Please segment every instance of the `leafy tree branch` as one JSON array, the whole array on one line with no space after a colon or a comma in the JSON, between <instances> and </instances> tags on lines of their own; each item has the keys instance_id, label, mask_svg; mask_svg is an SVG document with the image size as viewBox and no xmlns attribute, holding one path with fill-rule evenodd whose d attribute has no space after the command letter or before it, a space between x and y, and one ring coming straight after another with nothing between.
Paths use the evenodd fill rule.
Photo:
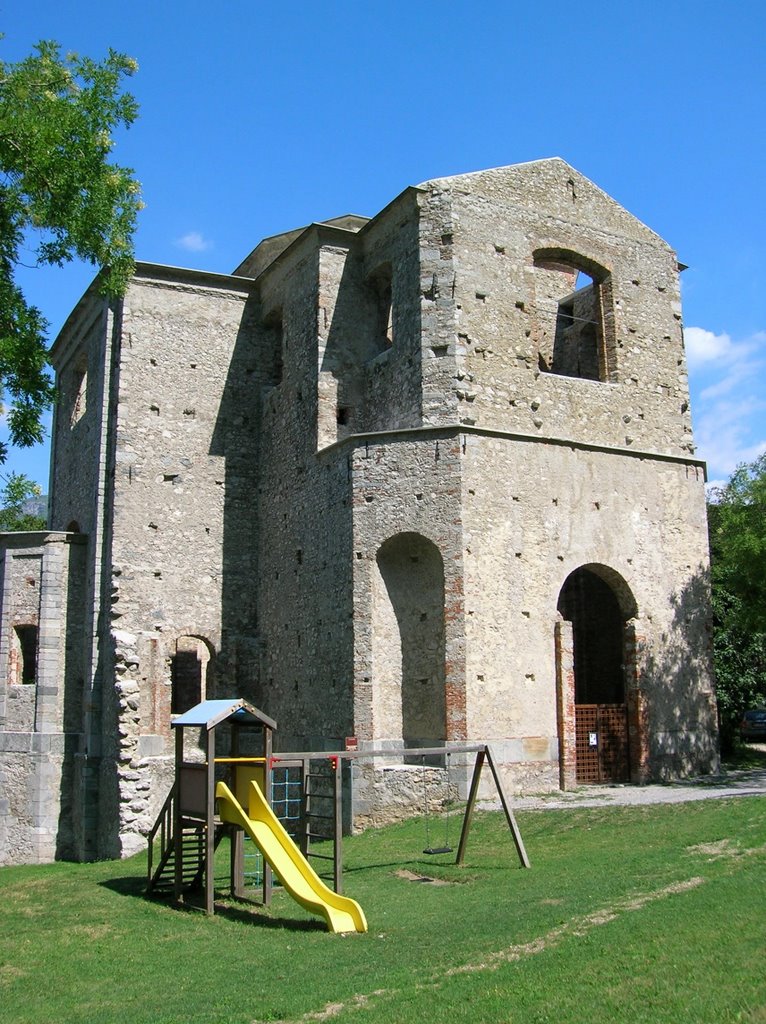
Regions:
<instances>
[{"instance_id":1,"label":"leafy tree branch","mask_svg":"<svg viewBox=\"0 0 766 1024\"><path fill-rule=\"evenodd\" d=\"M139 111L132 95L122 91L123 79L138 70L134 60L111 49L102 63L72 53L62 56L57 42L42 41L28 58L14 65L0 61L0 383L11 443L25 447L43 439L42 416L53 400L53 388L47 369L47 323L39 310L28 303L14 276L18 265L58 266L77 258L105 268L100 284L106 296L121 296L134 269L132 239L141 202L140 187L131 170L110 161L115 129L133 124ZM7 445L0 441L0 462L7 456Z\"/></svg>"}]
</instances>

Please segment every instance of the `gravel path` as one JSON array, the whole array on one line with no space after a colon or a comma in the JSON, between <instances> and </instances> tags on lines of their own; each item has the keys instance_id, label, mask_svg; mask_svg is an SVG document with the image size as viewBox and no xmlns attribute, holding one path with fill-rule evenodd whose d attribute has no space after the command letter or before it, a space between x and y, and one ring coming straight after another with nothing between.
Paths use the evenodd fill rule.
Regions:
<instances>
[{"instance_id":1,"label":"gravel path","mask_svg":"<svg viewBox=\"0 0 766 1024\"><path fill-rule=\"evenodd\" d=\"M533 809L556 809L572 807L593 807L615 805L642 805L758 795L766 795L766 769L758 769L725 771L716 776L706 776L675 783L638 786L626 784L615 784L603 786L584 786L572 792L558 792L537 796L517 797L510 799L513 811ZM499 808L499 801L489 800L480 802L481 809ZM752 746L766 752L766 743Z\"/></svg>"}]
</instances>

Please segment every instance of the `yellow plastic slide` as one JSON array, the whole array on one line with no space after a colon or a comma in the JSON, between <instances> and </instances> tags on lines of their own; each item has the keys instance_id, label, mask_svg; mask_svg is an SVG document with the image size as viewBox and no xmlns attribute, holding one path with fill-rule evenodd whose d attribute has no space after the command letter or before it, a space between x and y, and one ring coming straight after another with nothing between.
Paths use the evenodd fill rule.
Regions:
<instances>
[{"instance_id":1,"label":"yellow plastic slide","mask_svg":"<svg viewBox=\"0 0 766 1024\"><path fill-rule=\"evenodd\" d=\"M249 803L247 814L224 782L218 782L216 789L218 812L222 820L242 827L251 837L286 889L298 903L311 912L323 916L329 929L334 932L367 932L366 918L360 906L352 899L339 895L325 885L299 850L269 806L258 784L253 780L248 787Z\"/></svg>"}]
</instances>

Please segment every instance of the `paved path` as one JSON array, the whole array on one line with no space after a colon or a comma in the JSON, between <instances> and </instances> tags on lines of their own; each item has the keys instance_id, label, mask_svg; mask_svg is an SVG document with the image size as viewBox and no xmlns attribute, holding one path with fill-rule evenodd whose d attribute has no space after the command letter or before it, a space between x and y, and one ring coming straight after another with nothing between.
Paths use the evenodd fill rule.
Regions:
<instances>
[{"instance_id":1,"label":"paved path","mask_svg":"<svg viewBox=\"0 0 766 1024\"><path fill-rule=\"evenodd\" d=\"M665 803L675 803L707 799L760 795L766 795L766 767L757 769L724 771L719 776L706 776L675 783L640 786L621 784L602 786L583 786L572 792L556 792L539 796L517 797L510 799L513 810L544 809L556 809L572 807L591 807L615 805L643 805ZM499 807L499 801L491 800L479 803L483 809ZM758 744L757 748L766 751L766 745Z\"/></svg>"}]
</instances>

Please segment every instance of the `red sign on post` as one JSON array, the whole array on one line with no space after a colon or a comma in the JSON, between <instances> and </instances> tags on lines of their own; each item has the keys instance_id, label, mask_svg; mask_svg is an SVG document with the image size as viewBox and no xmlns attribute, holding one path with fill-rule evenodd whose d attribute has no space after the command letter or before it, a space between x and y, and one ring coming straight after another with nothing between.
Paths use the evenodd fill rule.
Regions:
<instances>
[{"instance_id":1,"label":"red sign on post","mask_svg":"<svg viewBox=\"0 0 766 1024\"><path fill-rule=\"evenodd\" d=\"M345 737L345 749L348 751L358 751L358 742L357 737L353 736L351 737Z\"/></svg>"}]
</instances>

